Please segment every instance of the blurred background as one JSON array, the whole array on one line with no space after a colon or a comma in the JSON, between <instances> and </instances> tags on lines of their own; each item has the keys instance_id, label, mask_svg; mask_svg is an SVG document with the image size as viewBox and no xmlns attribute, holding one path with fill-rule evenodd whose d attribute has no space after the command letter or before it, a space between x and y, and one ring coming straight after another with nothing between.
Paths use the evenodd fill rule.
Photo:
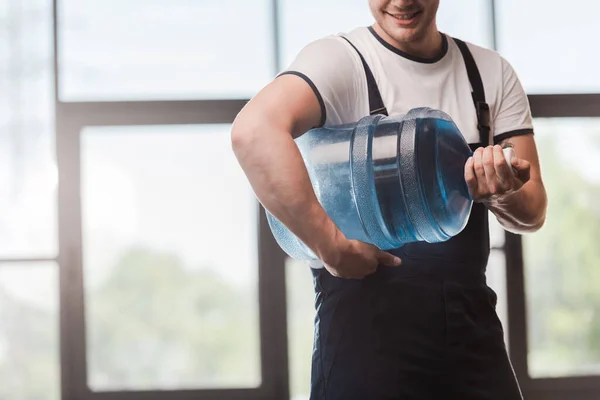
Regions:
<instances>
[{"instance_id":1,"label":"blurred background","mask_svg":"<svg viewBox=\"0 0 600 400\"><path fill-rule=\"evenodd\" d=\"M230 124L245 102L288 65L299 50L311 40L373 23L365 0L0 0L0 400L108 399L308 399L314 311L312 279L306 263L286 259L270 235L264 216L230 148ZM498 308L511 358L527 399L600 399L600 146L600 60L596 25L600 4L593 0L442 0L437 24L443 32L499 51L514 66L530 98L542 167L550 202L547 223L539 233L522 237L506 234L498 224L492 224L492 254L488 268L489 283L499 295Z\"/></svg>"}]
</instances>

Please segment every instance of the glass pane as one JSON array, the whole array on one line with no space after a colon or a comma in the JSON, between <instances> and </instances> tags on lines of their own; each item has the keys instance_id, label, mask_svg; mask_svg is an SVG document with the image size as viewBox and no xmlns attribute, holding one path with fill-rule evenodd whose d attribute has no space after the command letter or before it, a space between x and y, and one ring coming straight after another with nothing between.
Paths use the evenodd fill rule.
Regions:
<instances>
[{"instance_id":1,"label":"glass pane","mask_svg":"<svg viewBox=\"0 0 600 400\"><path fill-rule=\"evenodd\" d=\"M496 1L497 17L497 39L499 51L514 67L522 81L525 90L529 93L563 93L596 92L600 91L600 57L595 49L590 48L590 42L584 38L596 38L597 17L600 13L600 2L587 0L576 0L566 3L560 0L504 0ZM577 18L566 18L565 13L569 10L576 10Z\"/></svg>"},{"instance_id":2,"label":"glass pane","mask_svg":"<svg viewBox=\"0 0 600 400\"><path fill-rule=\"evenodd\" d=\"M483 47L492 48L493 44L493 33L491 25L491 20L492 16L490 6L491 1L483 0L452 0L450 1L440 1L437 21L439 30L450 35Z\"/></svg>"},{"instance_id":3,"label":"glass pane","mask_svg":"<svg viewBox=\"0 0 600 400\"><path fill-rule=\"evenodd\" d=\"M88 366L88 384L94 391L240 387L255 387L261 384L257 281L257 201L230 148L229 125L204 125L200 126L109 127L86 128L82 134L82 201Z\"/></svg>"},{"instance_id":4,"label":"glass pane","mask_svg":"<svg viewBox=\"0 0 600 400\"><path fill-rule=\"evenodd\" d=\"M286 263L287 323L289 358L290 390L290 400L308 400L310 393L310 381L312 350L314 334L314 322L315 314L314 301L315 295L310 267L306 261L287 258Z\"/></svg>"},{"instance_id":5,"label":"glass pane","mask_svg":"<svg viewBox=\"0 0 600 400\"><path fill-rule=\"evenodd\" d=\"M546 224L538 233L524 236L524 254L527 302L529 355L529 372L534 377L548 377L595 374L600 374L600 292L597 287L600 280L600 248L597 241L600 236L600 211L597 200L600 195L600 119L539 119L534 122L545 184L549 199L549 206Z\"/></svg>"},{"instance_id":6,"label":"glass pane","mask_svg":"<svg viewBox=\"0 0 600 400\"><path fill-rule=\"evenodd\" d=\"M56 213L56 196L57 174L54 157L54 118L52 36L52 0L27 1L15 0L0 0L0 211L0 258L54 258L57 252Z\"/></svg>"},{"instance_id":7,"label":"glass pane","mask_svg":"<svg viewBox=\"0 0 600 400\"><path fill-rule=\"evenodd\" d=\"M347 32L359 26L368 26L373 24L374 20L369 8L367 0L345 0L342 7L338 0L307 0L303 1L285 0L280 0L280 25L282 64L282 70L291 63L298 52L310 42L325 36L342 32ZM452 0L452 2L441 2L438 14L438 28L445 33L486 46L491 46L491 37L489 4L480 0ZM464 24L465 18L469 19L469 24ZM307 20L311 21L310 25L305 24Z\"/></svg>"},{"instance_id":8,"label":"glass pane","mask_svg":"<svg viewBox=\"0 0 600 400\"><path fill-rule=\"evenodd\" d=\"M63 101L161 99L247 98L256 93L274 74L274 60L271 0L245 0L198 1L194 0L59 0L59 18L60 97Z\"/></svg>"},{"instance_id":9,"label":"glass pane","mask_svg":"<svg viewBox=\"0 0 600 400\"><path fill-rule=\"evenodd\" d=\"M33 263L31 264L0 264L0 373L1 379L0 398L14 400L60 400L59 324L58 309L58 269L54 263Z\"/></svg>"},{"instance_id":10,"label":"glass pane","mask_svg":"<svg viewBox=\"0 0 600 400\"><path fill-rule=\"evenodd\" d=\"M280 40L282 63L282 69L288 66L293 60L298 52L310 42L325 36L342 32L347 32L358 26L368 26L374 21L369 9L367 0L345 0L342 7L338 0L306 0L302 1L290 0L279 0ZM308 25L306 21L312 21Z\"/></svg>"}]
</instances>

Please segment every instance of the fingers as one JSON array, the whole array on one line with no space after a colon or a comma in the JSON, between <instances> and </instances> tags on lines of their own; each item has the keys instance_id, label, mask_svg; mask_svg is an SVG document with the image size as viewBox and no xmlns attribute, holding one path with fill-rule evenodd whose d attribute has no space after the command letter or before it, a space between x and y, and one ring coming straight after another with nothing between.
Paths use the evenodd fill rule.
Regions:
<instances>
[{"instance_id":1,"label":"fingers","mask_svg":"<svg viewBox=\"0 0 600 400\"><path fill-rule=\"evenodd\" d=\"M486 181L485 178L485 172L483 164L483 157L484 149L482 148L477 148L473 155L473 160L474 166L473 166L476 178L478 182L482 183Z\"/></svg>"},{"instance_id":2,"label":"fingers","mask_svg":"<svg viewBox=\"0 0 600 400\"><path fill-rule=\"evenodd\" d=\"M498 187L499 183L497 177L494 165L494 158L493 147L489 146L484 149L482 157L483 167L485 174L487 186L490 194L494 194L498 192Z\"/></svg>"},{"instance_id":3,"label":"fingers","mask_svg":"<svg viewBox=\"0 0 600 400\"><path fill-rule=\"evenodd\" d=\"M400 258L393 255L384 251L380 251L377 257L379 264L392 267L401 265L401 260Z\"/></svg>"},{"instance_id":4,"label":"fingers","mask_svg":"<svg viewBox=\"0 0 600 400\"><path fill-rule=\"evenodd\" d=\"M356 240L349 240L346 247L342 251L342 255L338 263L334 265L325 264L326 269L335 277L347 279L361 279L376 272L379 265L393 267L401 264L401 260L397 257L384 251L380 250L377 246Z\"/></svg>"},{"instance_id":5,"label":"fingers","mask_svg":"<svg viewBox=\"0 0 600 400\"><path fill-rule=\"evenodd\" d=\"M477 148L473 155L473 167L475 175L477 182L477 190L480 195L487 192L487 185L485 172L483 162L483 158L484 148Z\"/></svg>"},{"instance_id":6,"label":"fingers","mask_svg":"<svg viewBox=\"0 0 600 400\"><path fill-rule=\"evenodd\" d=\"M477 148L472 156L466 161L464 171L464 176L471 198L475 201L484 201L497 198L518 189L530 179L530 163L526 161L513 156L508 164L504 151L500 145Z\"/></svg>"},{"instance_id":7,"label":"fingers","mask_svg":"<svg viewBox=\"0 0 600 400\"><path fill-rule=\"evenodd\" d=\"M495 172L498 178L498 180L503 190L511 189L512 176L511 172L511 168L506 161L506 157L505 157L501 146L497 145L493 147L493 159Z\"/></svg>"},{"instance_id":8,"label":"fingers","mask_svg":"<svg viewBox=\"0 0 600 400\"><path fill-rule=\"evenodd\" d=\"M331 275L337 278L346 279L363 279L364 277L373 273L376 271L376 266L373 267L369 266L366 269L364 265L360 267L360 268L356 266L346 265L342 267L333 268L333 267L326 264L325 263L325 267Z\"/></svg>"},{"instance_id":9,"label":"fingers","mask_svg":"<svg viewBox=\"0 0 600 400\"><path fill-rule=\"evenodd\" d=\"M473 199L476 196L478 187L477 177L476 177L474 169L474 161L473 157L469 157L465 165L464 177L470 194Z\"/></svg>"}]
</instances>

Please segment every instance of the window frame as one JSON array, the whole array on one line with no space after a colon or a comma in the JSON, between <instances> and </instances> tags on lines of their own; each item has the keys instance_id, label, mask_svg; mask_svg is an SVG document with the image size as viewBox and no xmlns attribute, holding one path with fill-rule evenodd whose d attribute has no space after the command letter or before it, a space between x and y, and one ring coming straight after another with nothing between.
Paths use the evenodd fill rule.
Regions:
<instances>
[{"instance_id":1,"label":"window frame","mask_svg":"<svg viewBox=\"0 0 600 400\"><path fill-rule=\"evenodd\" d=\"M258 247L258 287L261 375L261 385L257 388L117 391L92 392L87 384L86 344L83 269L83 258L80 169L81 165L80 139L83 128L91 126L165 125L232 123L247 100L117 101L85 102L62 102L59 96L60 66L58 62L58 0L52 0L54 68L55 134L55 150L59 176L58 199L58 256L60 297L59 301L61 386L62 399L95 400L156 400L168 397L173 400L210 399L239 400L285 399L289 398L285 289L284 253L280 250L270 231L264 209L256 202L259 219L257 229ZM272 0L273 37L278 39L277 12L277 0ZM279 59L278 40L274 40L275 60ZM276 60L273 70L277 70L278 64Z\"/></svg>"},{"instance_id":2,"label":"window frame","mask_svg":"<svg viewBox=\"0 0 600 400\"><path fill-rule=\"evenodd\" d=\"M200 101L189 101L177 105L152 103L142 104L57 104L57 161L59 173L59 244L61 324L61 350L63 373L63 389L66 396L72 394L76 399L149 400L165 397L165 391L91 392L87 386L86 349L83 266L82 220L80 195L81 191L80 136L85 127L94 126L154 125L207 124L230 122L241 108L239 101L222 101L219 106L211 103L208 107ZM285 302L271 300L285 297L283 282L285 278L274 240L270 232L264 211L257 203L259 214L259 223L257 234L259 246L258 265L258 282L261 368L262 384L258 389L207 389L166 391L169 397L176 400L221 398L226 399L261 399L280 398L286 390L287 374L287 348L285 318ZM204 111L215 106L219 108L219 112Z\"/></svg>"},{"instance_id":3,"label":"window frame","mask_svg":"<svg viewBox=\"0 0 600 400\"><path fill-rule=\"evenodd\" d=\"M525 398L533 400L569 400L575 398L579 400L594 400L600 395L600 375L580 377L534 378L529 375L528 356L527 316L522 235L506 232L504 248L506 259L506 278L509 350L511 362ZM600 93L574 93L572 94L528 94L528 100L533 118L596 117L600 117ZM497 19L496 4L498 0L490 0L492 37L493 49L497 51Z\"/></svg>"},{"instance_id":4,"label":"window frame","mask_svg":"<svg viewBox=\"0 0 600 400\"><path fill-rule=\"evenodd\" d=\"M45 259L7 259L0 262L54 261L59 265L60 311L60 354L62 399L101 400L153 400L168 397L173 400L208 399L218 396L222 399L289 399L289 391L285 267L286 256L274 240L267 222L264 209L256 202L259 213L258 235L259 243L259 278L258 282L262 383L258 389L208 389L165 391L91 392L87 386L83 279L80 186L80 134L85 126L142 125L165 125L230 123L248 100L223 100L62 102L59 98L58 29L57 0L52 0L55 109L56 160L59 172L58 201L58 257ZM506 258L506 271L509 349L512 362L525 398L537 400L595 399L600 393L600 376L533 379L528 375L527 354L527 322L522 237L506 232L505 245L495 249L503 252ZM600 117L600 94L549 94L528 96L533 118ZM279 72L281 65L278 0L272 0L273 43L275 58L274 73ZM497 48L495 0L489 0L493 49Z\"/></svg>"},{"instance_id":5,"label":"window frame","mask_svg":"<svg viewBox=\"0 0 600 400\"><path fill-rule=\"evenodd\" d=\"M507 232L505 245L507 261L507 285L510 353L511 360L522 389L526 398L534 400L567 400L575 398L582 400L588 400L596 399L600 393L600 375L580 376L570 376L550 378L532 378L529 373L528 359L527 312L526 304L525 267L523 256L522 236ZM600 94L546 94L528 96L533 118L600 117Z\"/></svg>"}]
</instances>

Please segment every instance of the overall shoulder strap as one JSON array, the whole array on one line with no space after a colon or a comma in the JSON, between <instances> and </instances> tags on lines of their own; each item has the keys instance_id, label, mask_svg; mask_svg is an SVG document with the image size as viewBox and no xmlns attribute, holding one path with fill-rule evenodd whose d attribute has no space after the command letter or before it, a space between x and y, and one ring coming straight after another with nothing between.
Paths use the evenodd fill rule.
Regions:
<instances>
[{"instance_id":1,"label":"overall shoulder strap","mask_svg":"<svg viewBox=\"0 0 600 400\"><path fill-rule=\"evenodd\" d=\"M363 56L358 49L354 46L350 40L343 36L340 36L344 39L351 45L358 54L364 67L366 78L368 91L370 115L381 114L388 116L388 112L384 104L382 99L374 77L370 68L366 62Z\"/></svg>"},{"instance_id":2,"label":"overall shoulder strap","mask_svg":"<svg viewBox=\"0 0 600 400\"><path fill-rule=\"evenodd\" d=\"M486 102L484 88L480 73L476 63L466 43L458 38L453 38L461 52L466 68L468 76L472 89L472 94L478 121L478 128L480 137L480 141L483 146L488 146L490 143L490 111L489 106Z\"/></svg>"}]
</instances>

